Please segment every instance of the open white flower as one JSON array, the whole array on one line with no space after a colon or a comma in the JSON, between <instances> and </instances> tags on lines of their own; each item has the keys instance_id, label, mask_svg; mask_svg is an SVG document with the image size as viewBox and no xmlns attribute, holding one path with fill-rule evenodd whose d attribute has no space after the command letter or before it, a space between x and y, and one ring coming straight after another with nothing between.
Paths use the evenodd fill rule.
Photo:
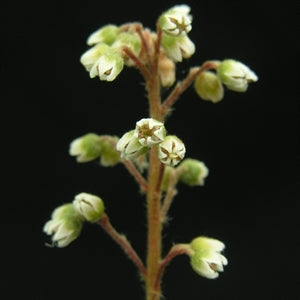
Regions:
<instances>
[{"instance_id":1,"label":"open white flower","mask_svg":"<svg viewBox=\"0 0 300 300\"><path fill-rule=\"evenodd\" d=\"M103 55L101 55L97 62L94 64L90 71L90 77L93 78L99 75L100 79L100 80L109 81L113 81L119 74L122 70L124 66L124 61L119 51L114 51L112 48L110 51L106 51Z\"/></svg>"},{"instance_id":2,"label":"open white flower","mask_svg":"<svg viewBox=\"0 0 300 300\"><path fill-rule=\"evenodd\" d=\"M162 42L162 46L166 52L167 56L175 62L181 62L184 58L186 59L191 57L195 52L195 47L194 43L190 40L188 36L172 37L174 36L163 35Z\"/></svg>"},{"instance_id":3,"label":"open white flower","mask_svg":"<svg viewBox=\"0 0 300 300\"><path fill-rule=\"evenodd\" d=\"M212 279L217 278L220 274L217 272L221 272L225 269L222 267L228 264L226 257L221 254L225 247L224 243L218 240L202 236L197 238L196 238L191 242L190 247L194 251L191 257L191 265L194 270L200 275L207 278Z\"/></svg>"},{"instance_id":4,"label":"open white flower","mask_svg":"<svg viewBox=\"0 0 300 300\"><path fill-rule=\"evenodd\" d=\"M121 152L121 158L126 158L124 159L132 160L138 157L144 153L148 150L148 148L142 145L139 141L134 135L135 130L131 130L123 135L119 140L116 145L116 149Z\"/></svg>"},{"instance_id":5,"label":"open white flower","mask_svg":"<svg viewBox=\"0 0 300 300\"><path fill-rule=\"evenodd\" d=\"M161 27L164 32L170 35L177 36L182 36L187 34L192 28L191 24L192 22L192 17L189 13L191 8L187 5L177 5L170 9L161 16L160 21Z\"/></svg>"},{"instance_id":6,"label":"open white flower","mask_svg":"<svg viewBox=\"0 0 300 300\"><path fill-rule=\"evenodd\" d=\"M82 220L73 207L72 203L68 203L56 208L52 214L51 219L44 226L43 231L47 234L52 236L52 242L53 246L56 246L60 248L68 246L69 244L79 236L82 228Z\"/></svg>"},{"instance_id":7,"label":"open white flower","mask_svg":"<svg viewBox=\"0 0 300 300\"><path fill-rule=\"evenodd\" d=\"M165 138L163 142L161 142L158 146L158 156L161 162L165 164L173 167L177 165L184 157L186 151L184 143L177 137L172 135L170 135Z\"/></svg>"},{"instance_id":8,"label":"open white flower","mask_svg":"<svg viewBox=\"0 0 300 300\"><path fill-rule=\"evenodd\" d=\"M217 73L223 84L227 86L228 89L238 92L245 92L248 87L248 83L257 81L258 77L249 67L242 63L238 61L232 59L228 59L223 61L222 62L217 69Z\"/></svg>"},{"instance_id":9,"label":"open white flower","mask_svg":"<svg viewBox=\"0 0 300 300\"><path fill-rule=\"evenodd\" d=\"M146 118L142 119L136 123L136 128L134 134L134 136L138 139L140 143L144 146L150 147L161 142L165 139L166 133L166 131L163 123L151 118Z\"/></svg>"},{"instance_id":10,"label":"open white flower","mask_svg":"<svg viewBox=\"0 0 300 300\"><path fill-rule=\"evenodd\" d=\"M102 200L102 199L97 196L91 194L85 193L81 193L77 195L76 195L74 200L73 201L73 205L77 213L83 217L85 221L93 222L97 222L102 216L104 212L104 204Z\"/></svg>"}]
</instances>

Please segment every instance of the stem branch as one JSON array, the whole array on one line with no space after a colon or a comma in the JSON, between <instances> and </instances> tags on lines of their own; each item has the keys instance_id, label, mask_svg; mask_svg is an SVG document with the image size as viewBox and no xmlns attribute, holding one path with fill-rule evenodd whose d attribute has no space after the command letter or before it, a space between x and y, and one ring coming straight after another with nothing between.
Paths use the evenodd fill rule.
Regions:
<instances>
[{"instance_id":1,"label":"stem branch","mask_svg":"<svg viewBox=\"0 0 300 300\"><path fill-rule=\"evenodd\" d=\"M123 250L133 262L136 266L140 272L144 279L148 278L147 277L147 271L143 263L136 252L133 248L130 243L124 235L117 232L110 222L109 218L105 213L99 221L100 226L104 229L107 233Z\"/></svg>"}]
</instances>

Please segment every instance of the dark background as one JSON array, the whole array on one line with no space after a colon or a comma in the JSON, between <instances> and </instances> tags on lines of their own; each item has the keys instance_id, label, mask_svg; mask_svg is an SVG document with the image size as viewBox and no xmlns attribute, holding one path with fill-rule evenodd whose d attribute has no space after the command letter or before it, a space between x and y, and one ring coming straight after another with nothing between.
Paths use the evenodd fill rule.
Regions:
<instances>
[{"instance_id":1,"label":"dark background","mask_svg":"<svg viewBox=\"0 0 300 300\"><path fill-rule=\"evenodd\" d=\"M126 68L113 83L91 80L79 61L79 57L87 48L85 41L91 32L108 23L122 24L128 21L140 21L152 30L159 13L180 2L173 1L98 1L71 2L61 1L19 2L2 3L2 60L1 64L2 100L3 161L7 169L3 169L3 190L7 192L2 200L2 268L1 293L8 299L143 299L143 290L134 266L97 225L86 225L79 239L64 249L49 249L44 244L48 240L41 230L54 208L65 202L70 202L77 193L84 192L97 194L103 198L111 221L119 231L125 233L143 259L145 255L145 205L135 183L121 165L111 168L100 168L96 163L78 164L68 153L69 144L75 138L88 132L119 135L133 128L136 121L147 115L146 97L142 79L137 70ZM166 126L169 132L178 135L186 144L187 156L203 160L211 171L204 188L189 188L180 184L178 194L170 212L172 218L164 234L164 254L173 243L188 242L194 237L204 234L222 240L227 246L225 254L230 263L216 281L198 277L191 268L187 257L178 257L168 268L164 278L163 289L165 297L170 300L217 299L235 300L248 299L292 300L300 298L294 292L299 284L299 230L296 224L299 213L299 62L298 30L299 1L195 1L184 2L191 6L194 19L190 36L198 50L191 59L178 65L178 78L182 79L190 66L199 65L208 59L235 58L250 66L259 76L259 81L242 94L226 91L224 100L219 105L201 101L191 88L182 96Z\"/></svg>"}]
</instances>

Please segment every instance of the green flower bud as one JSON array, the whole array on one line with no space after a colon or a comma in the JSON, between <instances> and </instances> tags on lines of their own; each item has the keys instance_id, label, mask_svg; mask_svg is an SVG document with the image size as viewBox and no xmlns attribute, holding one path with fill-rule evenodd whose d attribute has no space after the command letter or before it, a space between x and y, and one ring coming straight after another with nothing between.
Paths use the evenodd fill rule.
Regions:
<instances>
[{"instance_id":1,"label":"green flower bud","mask_svg":"<svg viewBox=\"0 0 300 300\"><path fill-rule=\"evenodd\" d=\"M120 48L124 46L128 47L136 56L138 56L140 52L141 48L141 41L138 35L134 33L124 32L123 32L118 35L116 40L112 46L114 48Z\"/></svg>"},{"instance_id":2,"label":"green flower bud","mask_svg":"<svg viewBox=\"0 0 300 300\"><path fill-rule=\"evenodd\" d=\"M218 77L215 73L208 71L204 71L206 72L201 72L197 77L194 84L195 89L198 95L204 100L211 101L214 103L220 102L223 99L224 93L223 85Z\"/></svg>"},{"instance_id":3,"label":"green flower bud","mask_svg":"<svg viewBox=\"0 0 300 300\"><path fill-rule=\"evenodd\" d=\"M115 41L120 30L118 26L109 24L99 29L91 34L88 39L87 42L88 45L92 45L100 43L103 43L108 45L112 45L114 41Z\"/></svg>"},{"instance_id":4,"label":"green flower bud","mask_svg":"<svg viewBox=\"0 0 300 300\"><path fill-rule=\"evenodd\" d=\"M101 151L100 164L105 167L113 166L117 164L120 160L120 153L116 150L116 145L119 139L118 137L108 136L101 136L99 137L100 141L99 142L101 146Z\"/></svg>"},{"instance_id":5,"label":"green flower bud","mask_svg":"<svg viewBox=\"0 0 300 300\"><path fill-rule=\"evenodd\" d=\"M209 173L208 169L204 163L195 159L191 159L189 158L184 160L183 160L179 167L178 166L178 170L180 173L179 180L184 183L191 186L195 186L199 185L203 187L205 178L207 177Z\"/></svg>"},{"instance_id":6,"label":"green flower bud","mask_svg":"<svg viewBox=\"0 0 300 300\"><path fill-rule=\"evenodd\" d=\"M248 87L248 83L252 82L256 82L258 79L257 75L247 66L242 63L232 59L229 59L222 61L217 70L217 73L223 84L227 86L228 89L238 92L245 92Z\"/></svg>"},{"instance_id":7,"label":"green flower bud","mask_svg":"<svg viewBox=\"0 0 300 300\"><path fill-rule=\"evenodd\" d=\"M82 219L75 210L72 203L68 203L61 206L55 209L52 214L51 218L44 226L43 231L47 234L52 236L52 241L53 245L61 248L67 246L74 240L79 236L82 228Z\"/></svg>"},{"instance_id":8,"label":"green flower bud","mask_svg":"<svg viewBox=\"0 0 300 300\"><path fill-rule=\"evenodd\" d=\"M221 272L225 269L222 267L228 264L226 257L219 253L224 250L225 246L221 241L214 239L201 236L193 240L190 245L191 249L194 251L191 255L191 265L195 272L204 277L211 279L217 278L220 274L217 272Z\"/></svg>"},{"instance_id":9,"label":"green flower bud","mask_svg":"<svg viewBox=\"0 0 300 300\"><path fill-rule=\"evenodd\" d=\"M121 158L126 158L124 159L132 160L137 158L141 155L148 151L149 148L142 145L139 141L134 135L135 130L131 130L123 135L118 142L116 146L116 149L121 152Z\"/></svg>"},{"instance_id":10,"label":"green flower bud","mask_svg":"<svg viewBox=\"0 0 300 300\"><path fill-rule=\"evenodd\" d=\"M184 157L186 151L184 143L177 137L173 135L169 135L158 146L158 156L161 162L165 164L173 167L177 165Z\"/></svg>"},{"instance_id":11,"label":"green flower bud","mask_svg":"<svg viewBox=\"0 0 300 300\"><path fill-rule=\"evenodd\" d=\"M187 34L192 28L191 24L192 22L192 17L189 13L191 8L187 5L176 5L164 13L160 18L160 24L162 29L165 33L170 35L173 36L183 36Z\"/></svg>"},{"instance_id":12,"label":"green flower bud","mask_svg":"<svg viewBox=\"0 0 300 300\"><path fill-rule=\"evenodd\" d=\"M101 153L101 141L98 135L97 135L93 133L90 133L76 139L70 144L69 153L72 156L76 156L77 158L77 162L81 163L88 162L95 159L99 157Z\"/></svg>"},{"instance_id":13,"label":"green flower bud","mask_svg":"<svg viewBox=\"0 0 300 300\"><path fill-rule=\"evenodd\" d=\"M74 200L73 201L73 205L76 212L85 220L92 223L96 222L103 216L105 208L102 199L94 195L93 195L86 193L81 193L77 195L76 195Z\"/></svg>"}]
</instances>

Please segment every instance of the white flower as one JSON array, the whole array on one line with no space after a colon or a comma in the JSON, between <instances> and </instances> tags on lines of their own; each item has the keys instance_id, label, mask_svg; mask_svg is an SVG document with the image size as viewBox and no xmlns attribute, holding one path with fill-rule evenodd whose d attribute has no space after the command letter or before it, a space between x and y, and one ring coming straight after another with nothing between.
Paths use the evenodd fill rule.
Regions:
<instances>
[{"instance_id":1,"label":"white flower","mask_svg":"<svg viewBox=\"0 0 300 300\"><path fill-rule=\"evenodd\" d=\"M124 159L132 160L138 157L144 153L148 150L148 148L142 145L139 141L134 135L135 130L131 130L123 135L117 143L116 148L117 150L121 152L121 158L126 158Z\"/></svg>"},{"instance_id":2,"label":"white flower","mask_svg":"<svg viewBox=\"0 0 300 300\"><path fill-rule=\"evenodd\" d=\"M209 173L208 169L204 163L195 159L192 159L188 158L183 161L178 168L180 170L178 170L180 174L179 179L186 184L191 186L195 186L199 185L203 187L205 178L207 177Z\"/></svg>"},{"instance_id":3,"label":"white flower","mask_svg":"<svg viewBox=\"0 0 300 300\"><path fill-rule=\"evenodd\" d=\"M201 99L215 103L219 102L223 99L224 93L224 89L220 79L219 78L216 74L210 71L204 71L206 72L201 72L197 77L194 84L195 89L197 93L200 97Z\"/></svg>"},{"instance_id":4,"label":"white flower","mask_svg":"<svg viewBox=\"0 0 300 300\"><path fill-rule=\"evenodd\" d=\"M187 34L192 28L191 24L192 22L192 17L193 16L189 15L190 10L190 7L186 5L177 5L172 8L166 12L161 16L160 21L161 27L164 32L170 35L177 36L182 36Z\"/></svg>"},{"instance_id":5,"label":"white flower","mask_svg":"<svg viewBox=\"0 0 300 300\"><path fill-rule=\"evenodd\" d=\"M84 219L85 220L91 222L97 222L102 216L104 212L104 204L102 200L102 199L97 196L86 193L81 193L77 195L76 195L74 201L73 199L73 204L74 208L80 216L81 215Z\"/></svg>"},{"instance_id":6,"label":"white flower","mask_svg":"<svg viewBox=\"0 0 300 300\"><path fill-rule=\"evenodd\" d=\"M258 79L257 75L252 71L249 67L242 63L232 59L229 59L222 61L217 70L217 73L220 78L222 83L226 85L228 89L238 92L245 92L248 87L248 83L252 82L256 82Z\"/></svg>"},{"instance_id":7,"label":"white flower","mask_svg":"<svg viewBox=\"0 0 300 300\"><path fill-rule=\"evenodd\" d=\"M82 227L82 220L75 210L72 204L68 203L61 206L55 209L50 220L44 225L43 231L48 235L52 235L52 241L53 245L61 248L67 246L74 240L78 237L81 231Z\"/></svg>"},{"instance_id":8,"label":"white flower","mask_svg":"<svg viewBox=\"0 0 300 300\"><path fill-rule=\"evenodd\" d=\"M161 162L167 165L172 166L176 166L184 157L186 151L184 143L177 137L172 135L170 135L165 138L163 142L161 142L158 146L158 156Z\"/></svg>"},{"instance_id":9,"label":"white flower","mask_svg":"<svg viewBox=\"0 0 300 300\"><path fill-rule=\"evenodd\" d=\"M101 55L110 49L110 47L105 44L97 44L97 45L93 47L88 50L81 56L80 60L81 64L85 67L86 71L90 72L90 71L99 59Z\"/></svg>"},{"instance_id":10,"label":"white flower","mask_svg":"<svg viewBox=\"0 0 300 300\"><path fill-rule=\"evenodd\" d=\"M222 267L228 264L226 257L221 254L225 247L224 243L218 240L201 236L201 237L196 238L191 242L190 247L194 251L191 255L191 265L194 270L200 275L207 278L212 279L217 278L220 274L217 272L221 272L225 269Z\"/></svg>"},{"instance_id":11,"label":"white flower","mask_svg":"<svg viewBox=\"0 0 300 300\"><path fill-rule=\"evenodd\" d=\"M108 51L107 51L102 55L100 57L96 63L93 66L90 71L90 77L93 78L99 75L100 79L100 80L109 81L113 81L119 74L122 70L124 66L124 61L119 51L115 51L112 49Z\"/></svg>"},{"instance_id":12,"label":"white flower","mask_svg":"<svg viewBox=\"0 0 300 300\"><path fill-rule=\"evenodd\" d=\"M100 156L101 152L101 141L98 135L91 133L90 133L76 139L70 144L69 153L72 156L76 156L77 158L77 162L81 163L88 162L95 159Z\"/></svg>"},{"instance_id":13,"label":"white flower","mask_svg":"<svg viewBox=\"0 0 300 300\"><path fill-rule=\"evenodd\" d=\"M162 45L168 57L174 61L175 62L181 62L184 57L186 59L191 57L195 52L195 47L194 43L190 40L188 36L176 37L165 35L163 35L162 41Z\"/></svg>"},{"instance_id":14,"label":"white flower","mask_svg":"<svg viewBox=\"0 0 300 300\"><path fill-rule=\"evenodd\" d=\"M144 146L150 147L161 142L165 139L166 131L163 123L151 118L145 118L143 119L142 119L136 123L136 130L135 128L134 136L138 139L140 143Z\"/></svg>"}]
</instances>

